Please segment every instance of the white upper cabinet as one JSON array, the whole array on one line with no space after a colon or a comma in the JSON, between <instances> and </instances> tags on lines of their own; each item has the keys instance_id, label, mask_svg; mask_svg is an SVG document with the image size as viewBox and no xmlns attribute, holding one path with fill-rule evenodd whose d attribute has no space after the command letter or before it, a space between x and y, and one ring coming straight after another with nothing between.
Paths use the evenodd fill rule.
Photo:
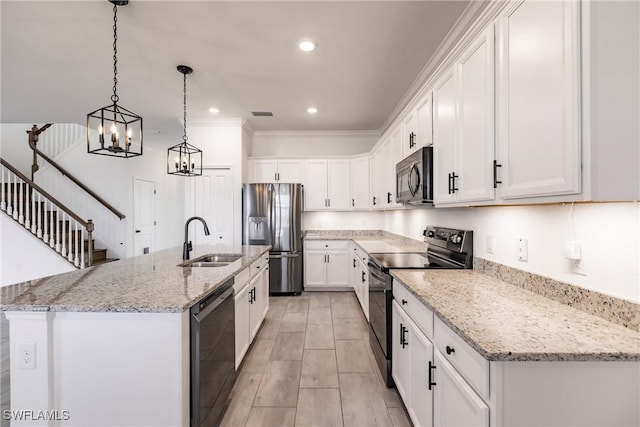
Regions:
<instances>
[{"instance_id":1,"label":"white upper cabinet","mask_svg":"<svg viewBox=\"0 0 640 427\"><path fill-rule=\"evenodd\" d=\"M402 158L407 156L416 150L417 142L417 123L416 114L415 110L410 110L405 116L402 120L402 139L401 143L402 149Z\"/></svg>"},{"instance_id":2,"label":"white upper cabinet","mask_svg":"<svg viewBox=\"0 0 640 427\"><path fill-rule=\"evenodd\" d=\"M433 153L434 157L433 161L434 173L433 171L434 201L435 205L455 201L455 194L452 190L452 180L455 167L456 117L457 96L455 72L455 68L451 68L436 84L433 90L433 134L434 144Z\"/></svg>"},{"instance_id":3,"label":"white upper cabinet","mask_svg":"<svg viewBox=\"0 0 640 427\"><path fill-rule=\"evenodd\" d=\"M305 180L305 210L351 210L350 180L350 163L348 159L325 160L307 160L304 162Z\"/></svg>"},{"instance_id":4,"label":"white upper cabinet","mask_svg":"<svg viewBox=\"0 0 640 427\"><path fill-rule=\"evenodd\" d=\"M498 19L497 88L497 151L499 190L501 199L511 199L574 194L581 192L580 89L580 78L579 1L538 1L528 0L515 3L504 11Z\"/></svg>"},{"instance_id":5,"label":"white upper cabinet","mask_svg":"<svg viewBox=\"0 0 640 427\"><path fill-rule=\"evenodd\" d=\"M250 161L251 178L250 182L259 183L274 183L278 182L287 183L303 183L303 160L297 159L255 159Z\"/></svg>"},{"instance_id":6,"label":"white upper cabinet","mask_svg":"<svg viewBox=\"0 0 640 427\"><path fill-rule=\"evenodd\" d=\"M350 174L351 196L351 207L354 209L369 209L370 205L370 181L369 156L350 160Z\"/></svg>"},{"instance_id":7,"label":"white upper cabinet","mask_svg":"<svg viewBox=\"0 0 640 427\"><path fill-rule=\"evenodd\" d=\"M422 147L431 145L433 144L432 97L432 92L429 92L418 104L416 110L417 139L412 152L417 150Z\"/></svg>"},{"instance_id":8,"label":"white upper cabinet","mask_svg":"<svg viewBox=\"0 0 640 427\"><path fill-rule=\"evenodd\" d=\"M436 84L433 91L434 115L434 199L436 205L459 204L467 205L471 202L494 200L495 194L493 186L494 134L494 37L493 27L491 26L472 43L471 43L446 74Z\"/></svg>"},{"instance_id":9,"label":"white upper cabinet","mask_svg":"<svg viewBox=\"0 0 640 427\"><path fill-rule=\"evenodd\" d=\"M402 205L396 202L396 165L402 158L402 138L402 126L398 125L390 131L388 138L382 147L380 162L381 162L382 173L379 177L379 186L381 201L381 208L392 208L401 207Z\"/></svg>"}]
</instances>

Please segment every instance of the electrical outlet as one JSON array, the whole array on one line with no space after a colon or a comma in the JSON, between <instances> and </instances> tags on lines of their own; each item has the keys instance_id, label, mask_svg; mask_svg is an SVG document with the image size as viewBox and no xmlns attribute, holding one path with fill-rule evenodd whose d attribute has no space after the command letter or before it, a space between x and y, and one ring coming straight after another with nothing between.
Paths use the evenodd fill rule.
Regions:
<instances>
[{"instance_id":1,"label":"electrical outlet","mask_svg":"<svg viewBox=\"0 0 640 427\"><path fill-rule=\"evenodd\" d=\"M584 265L584 260L580 259L576 260L572 260L572 272L579 275L586 276L586 271Z\"/></svg>"},{"instance_id":2,"label":"electrical outlet","mask_svg":"<svg viewBox=\"0 0 640 427\"><path fill-rule=\"evenodd\" d=\"M22 343L18 345L19 359L20 367L23 369L35 369L35 356L36 358L35 349L35 343Z\"/></svg>"},{"instance_id":3,"label":"electrical outlet","mask_svg":"<svg viewBox=\"0 0 640 427\"><path fill-rule=\"evenodd\" d=\"M494 239L492 235L487 235L486 238L486 252L490 254L493 254L494 252Z\"/></svg>"},{"instance_id":4,"label":"electrical outlet","mask_svg":"<svg viewBox=\"0 0 640 427\"><path fill-rule=\"evenodd\" d=\"M520 238L518 242L518 257L519 261L526 262L528 261L528 243L527 239Z\"/></svg>"}]
</instances>

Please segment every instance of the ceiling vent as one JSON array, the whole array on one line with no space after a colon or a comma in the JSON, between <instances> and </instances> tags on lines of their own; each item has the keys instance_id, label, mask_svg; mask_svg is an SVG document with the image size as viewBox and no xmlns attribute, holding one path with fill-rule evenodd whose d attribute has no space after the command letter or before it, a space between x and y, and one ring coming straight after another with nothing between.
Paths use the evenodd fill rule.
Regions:
<instances>
[{"instance_id":1,"label":"ceiling vent","mask_svg":"<svg viewBox=\"0 0 640 427\"><path fill-rule=\"evenodd\" d=\"M273 113L269 111L255 111L251 114L255 117L273 117Z\"/></svg>"}]
</instances>

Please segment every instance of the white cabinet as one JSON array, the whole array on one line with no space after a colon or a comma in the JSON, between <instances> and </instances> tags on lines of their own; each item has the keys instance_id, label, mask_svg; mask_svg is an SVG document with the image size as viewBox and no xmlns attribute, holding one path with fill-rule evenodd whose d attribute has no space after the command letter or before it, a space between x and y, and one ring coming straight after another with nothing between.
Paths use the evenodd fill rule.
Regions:
<instances>
[{"instance_id":1,"label":"white cabinet","mask_svg":"<svg viewBox=\"0 0 640 427\"><path fill-rule=\"evenodd\" d=\"M441 205L494 200L495 196L493 179L494 163L494 42L493 27L491 26L469 46L446 74L439 80L434 89L434 165L435 205Z\"/></svg>"},{"instance_id":2,"label":"white cabinet","mask_svg":"<svg viewBox=\"0 0 640 427\"><path fill-rule=\"evenodd\" d=\"M380 193L381 195L382 169L381 164L382 150L383 149L379 148L371 154L370 163L370 195L369 199L371 204L372 209L380 209L382 206Z\"/></svg>"},{"instance_id":3,"label":"white cabinet","mask_svg":"<svg viewBox=\"0 0 640 427\"><path fill-rule=\"evenodd\" d=\"M325 160L317 160L307 160L304 162L305 176L305 210L349 210L351 207L350 178L350 163L348 159Z\"/></svg>"},{"instance_id":4,"label":"white cabinet","mask_svg":"<svg viewBox=\"0 0 640 427\"><path fill-rule=\"evenodd\" d=\"M342 289L349 288L350 283L349 276L349 268L348 241L337 241L305 240L304 245L304 278L305 290L313 290Z\"/></svg>"},{"instance_id":5,"label":"white cabinet","mask_svg":"<svg viewBox=\"0 0 640 427\"><path fill-rule=\"evenodd\" d=\"M466 426L489 427L489 409L487 405L467 383L463 378L438 350L435 350L433 359L436 367L434 374L434 389L433 414L434 426Z\"/></svg>"},{"instance_id":6,"label":"white cabinet","mask_svg":"<svg viewBox=\"0 0 640 427\"><path fill-rule=\"evenodd\" d=\"M253 262L250 267L236 275L234 286L235 324L235 365L237 369L241 363L250 345L258 331L268 311L269 305L269 267L268 254L264 254L261 258Z\"/></svg>"},{"instance_id":7,"label":"white cabinet","mask_svg":"<svg viewBox=\"0 0 640 427\"><path fill-rule=\"evenodd\" d=\"M412 320L395 300L392 305L392 375L407 410L414 425L419 426L428 426L432 424L433 406L433 391L435 386L432 381L433 361L433 344Z\"/></svg>"},{"instance_id":8,"label":"white cabinet","mask_svg":"<svg viewBox=\"0 0 640 427\"><path fill-rule=\"evenodd\" d=\"M356 210L363 209L369 209L370 205L370 181L369 158L368 156L350 160L350 175L351 197L351 208Z\"/></svg>"},{"instance_id":9,"label":"white cabinet","mask_svg":"<svg viewBox=\"0 0 640 427\"><path fill-rule=\"evenodd\" d=\"M418 104L416 108L416 125L417 129L416 133L417 135L412 148L412 152L416 151L422 147L431 145L433 144L432 97L432 92L429 92Z\"/></svg>"},{"instance_id":10,"label":"white cabinet","mask_svg":"<svg viewBox=\"0 0 640 427\"><path fill-rule=\"evenodd\" d=\"M369 282L367 262L367 254L353 244L352 251L350 251L351 260L350 261L350 266L351 270L350 277L351 286L352 286L367 320L369 320Z\"/></svg>"},{"instance_id":11,"label":"white cabinet","mask_svg":"<svg viewBox=\"0 0 640 427\"><path fill-rule=\"evenodd\" d=\"M404 117L402 120L402 138L401 142L402 150L402 158L406 157L417 149L417 123L416 114L415 110L410 110Z\"/></svg>"},{"instance_id":12,"label":"white cabinet","mask_svg":"<svg viewBox=\"0 0 640 427\"><path fill-rule=\"evenodd\" d=\"M298 159L254 159L249 161L251 165L251 182L262 183L273 183L277 182L290 183L302 183L303 173L303 161Z\"/></svg>"},{"instance_id":13,"label":"white cabinet","mask_svg":"<svg viewBox=\"0 0 640 427\"><path fill-rule=\"evenodd\" d=\"M501 199L514 199L579 193L581 188L580 95L580 58L579 15L580 1L557 1L543 2L528 0L516 2L501 14L498 20L497 89L497 161L499 165L498 177L501 182L498 187Z\"/></svg>"},{"instance_id":14,"label":"white cabinet","mask_svg":"<svg viewBox=\"0 0 640 427\"><path fill-rule=\"evenodd\" d=\"M401 207L402 205L396 202L396 165L402 158L402 126L398 125L390 131L385 141L381 147L380 156L378 160L379 164L379 170L377 174L377 182L380 208L384 209Z\"/></svg>"}]
</instances>

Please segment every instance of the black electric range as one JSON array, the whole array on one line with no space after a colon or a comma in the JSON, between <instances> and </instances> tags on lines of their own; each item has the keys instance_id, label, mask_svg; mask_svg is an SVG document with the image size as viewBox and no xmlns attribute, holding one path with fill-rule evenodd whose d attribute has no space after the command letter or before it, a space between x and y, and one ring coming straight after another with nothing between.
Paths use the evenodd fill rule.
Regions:
<instances>
[{"instance_id":1,"label":"black electric range","mask_svg":"<svg viewBox=\"0 0 640 427\"><path fill-rule=\"evenodd\" d=\"M473 253L473 231L462 230L440 227L427 227L423 233L425 242L429 244L426 253L373 253L369 254L368 268L369 272L369 290L370 344L386 384L389 388L393 386L393 380L391 376L391 342L392 337L391 316L391 306L393 298L393 279L389 272L392 269L472 269Z\"/></svg>"}]
</instances>

